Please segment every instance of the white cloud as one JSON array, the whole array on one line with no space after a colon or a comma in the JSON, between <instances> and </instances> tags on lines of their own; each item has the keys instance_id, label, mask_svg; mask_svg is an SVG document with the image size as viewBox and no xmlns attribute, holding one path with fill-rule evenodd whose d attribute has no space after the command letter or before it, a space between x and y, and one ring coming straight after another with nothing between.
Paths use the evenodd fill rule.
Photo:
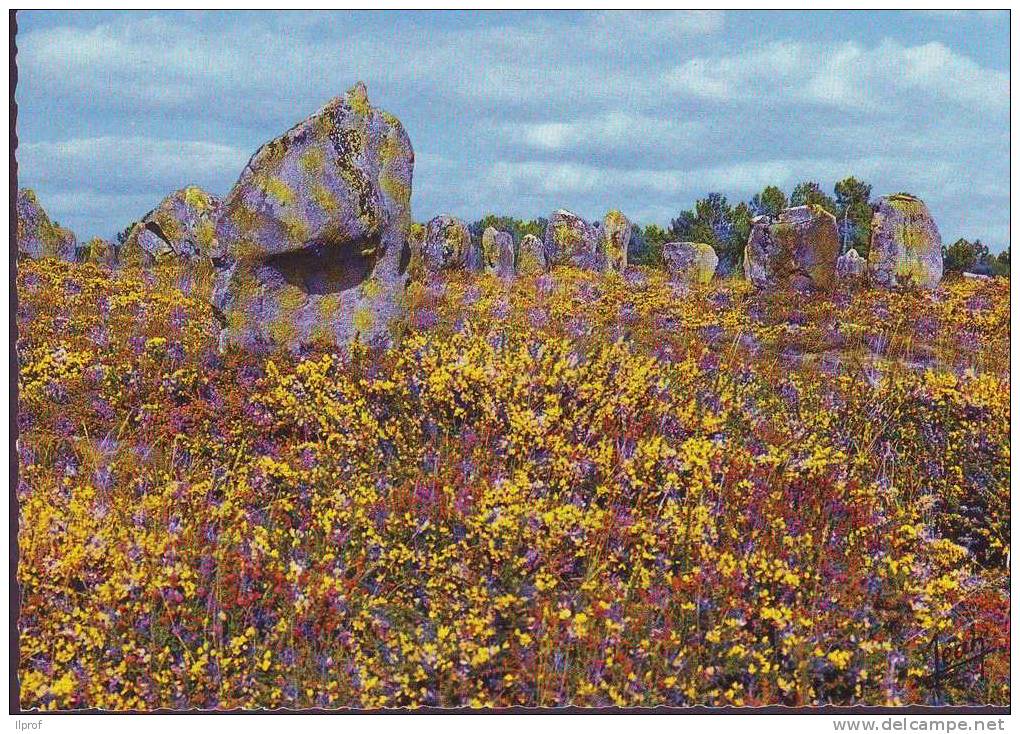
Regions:
<instances>
[{"instance_id":1,"label":"white cloud","mask_svg":"<svg viewBox=\"0 0 1020 734\"><path fill-rule=\"evenodd\" d=\"M568 122L509 123L503 128L509 138L535 149L550 151L580 149L619 150L637 152L646 148L667 149L675 154L685 151L698 144L700 136L705 132L705 125L699 121L662 118L620 110Z\"/></svg>"},{"instance_id":2,"label":"white cloud","mask_svg":"<svg viewBox=\"0 0 1020 734\"><path fill-rule=\"evenodd\" d=\"M666 85L676 92L694 97L724 101L757 101L765 105L813 104L835 107L893 111L906 109L913 105L972 105L999 112L1009 108L1009 78L1007 73L983 67L939 42L908 46L888 39L871 48L865 48L853 42L826 44L785 41L771 42L762 47L735 54L693 58L678 65L664 75Z\"/></svg>"},{"instance_id":3,"label":"white cloud","mask_svg":"<svg viewBox=\"0 0 1020 734\"><path fill-rule=\"evenodd\" d=\"M237 178L250 154L232 146L200 141L182 141L141 137L100 136L89 138L74 138L50 142L26 142L19 145L16 153L20 167L29 172L33 180L55 184L83 179L101 179L107 183L130 182L143 185L154 182L162 183L176 178L179 182L176 189L193 182Z\"/></svg>"}]
</instances>

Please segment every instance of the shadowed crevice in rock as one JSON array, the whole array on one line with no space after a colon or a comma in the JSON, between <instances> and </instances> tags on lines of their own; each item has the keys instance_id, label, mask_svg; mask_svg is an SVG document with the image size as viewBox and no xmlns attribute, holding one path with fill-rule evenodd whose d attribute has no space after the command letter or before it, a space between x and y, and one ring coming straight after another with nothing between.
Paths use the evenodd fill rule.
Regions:
<instances>
[{"instance_id":1,"label":"shadowed crevice in rock","mask_svg":"<svg viewBox=\"0 0 1020 734\"><path fill-rule=\"evenodd\" d=\"M170 239L164 232L158 223L151 221L145 222L144 228L169 245L170 245ZM149 216L153 213L150 212L148 216Z\"/></svg>"},{"instance_id":2,"label":"shadowed crevice in rock","mask_svg":"<svg viewBox=\"0 0 1020 734\"><path fill-rule=\"evenodd\" d=\"M342 292L359 286L370 277L379 259L380 245L378 240L366 240L355 243L349 242L339 245L327 239L297 251L271 256L263 260L262 266L278 273L290 284L296 286L309 295L323 295Z\"/></svg>"}]
</instances>

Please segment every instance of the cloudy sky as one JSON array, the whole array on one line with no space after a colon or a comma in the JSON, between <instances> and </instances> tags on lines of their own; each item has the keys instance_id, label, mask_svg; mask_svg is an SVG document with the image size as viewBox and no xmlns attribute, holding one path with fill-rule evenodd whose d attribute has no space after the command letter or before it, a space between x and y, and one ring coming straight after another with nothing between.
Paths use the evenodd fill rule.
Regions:
<instances>
[{"instance_id":1,"label":"cloudy sky","mask_svg":"<svg viewBox=\"0 0 1020 734\"><path fill-rule=\"evenodd\" d=\"M1009 239L1009 22L1008 13L910 12L675 12L623 13L451 12L323 13L73 12L18 12L19 185L35 188L50 214L82 236L112 236L174 189L192 183L225 195L253 151L362 78L373 103L400 117L416 151L413 208L419 221L445 211L470 220L490 212L533 218L566 206L592 219L617 206L638 223L664 223L710 190L741 201L770 183L791 190L799 180L817 180L830 190L834 181L852 173L874 184L873 194L911 191L928 201L947 242L966 235L1002 250Z\"/></svg>"}]
</instances>

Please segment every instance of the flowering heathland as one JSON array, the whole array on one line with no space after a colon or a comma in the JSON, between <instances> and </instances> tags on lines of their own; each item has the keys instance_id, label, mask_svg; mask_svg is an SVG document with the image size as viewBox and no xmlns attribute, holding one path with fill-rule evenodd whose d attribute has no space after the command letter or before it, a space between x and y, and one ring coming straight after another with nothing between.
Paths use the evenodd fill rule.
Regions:
<instances>
[{"instance_id":1,"label":"flowering heathland","mask_svg":"<svg viewBox=\"0 0 1020 734\"><path fill-rule=\"evenodd\" d=\"M630 268L623 277L564 268L514 281L455 273L414 282L406 295L408 314L389 344L260 356L217 349L216 321L201 297L202 278L171 268L149 272L40 261L19 263L20 681L23 707L124 709L253 707L791 705L1009 702L1009 293L1006 281L955 282L932 293L856 292L825 296L756 292L739 279L686 290L653 270Z\"/></svg>"}]
</instances>

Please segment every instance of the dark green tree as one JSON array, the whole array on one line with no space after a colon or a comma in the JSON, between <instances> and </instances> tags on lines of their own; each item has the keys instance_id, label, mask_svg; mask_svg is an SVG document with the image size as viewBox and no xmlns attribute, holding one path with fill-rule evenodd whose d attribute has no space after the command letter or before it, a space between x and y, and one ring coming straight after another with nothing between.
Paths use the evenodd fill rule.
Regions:
<instances>
[{"instance_id":1,"label":"dark green tree","mask_svg":"<svg viewBox=\"0 0 1020 734\"><path fill-rule=\"evenodd\" d=\"M706 243L714 248L719 259L719 271L724 274L730 272L740 260L750 229L750 208L742 203L734 208L728 202L725 196L719 193L710 193L704 198L697 201L693 210L682 211L679 216L671 221L669 234L672 241L686 241Z\"/></svg>"},{"instance_id":2,"label":"dark green tree","mask_svg":"<svg viewBox=\"0 0 1020 734\"><path fill-rule=\"evenodd\" d=\"M853 247L862 257L867 258L870 248L872 209L870 202L871 186L851 176L836 183L834 188L836 208L836 214L842 253Z\"/></svg>"},{"instance_id":3,"label":"dark green tree","mask_svg":"<svg viewBox=\"0 0 1020 734\"><path fill-rule=\"evenodd\" d=\"M995 256L994 267L994 274L1008 278L1010 277L1010 248L1009 246L1002 252Z\"/></svg>"},{"instance_id":4,"label":"dark green tree","mask_svg":"<svg viewBox=\"0 0 1020 734\"><path fill-rule=\"evenodd\" d=\"M807 181L798 184L794 189L790 199L790 206L794 207L806 205L815 205L819 206L835 216L837 212L836 202L823 191L818 183Z\"/></svg>"},{"instance_id":5,"label":"dark green tree","mask_svg":"<svg viewBox=\"0 0 1020 734\"><path fill-rule=\"evenodd\" d=\"M942 246L944 272L950 273L974 272L976 268L988 258L988 249L979 239L972 242L964 238L960 238L948 247Z\"/></svg>"},{"instance_id":6,"label":"dark green tree","mask_svg":"<svg viewBox=\"0 0 1020 734\"><path fill-rule=\"evenodd\" d=\"M788 207L789 202L785 193L778 186L767 186L759 193L754 196L749 204L749 208L753 216L767 215L773 217L777 217L782 210Z\"/></svg>"},{"instance_id":7,"label":"dark green tree","mask_svg":"<svg viewBox=\"0 0 1020 734\"><path fill-rule=\"evenodd\" d=\"M628 252L628 263L649 266L658 266L661 262L663 245L670 240L668 231L657 224L650 224L644 227L634 225Z\"/></svg>"}]
</instances>

